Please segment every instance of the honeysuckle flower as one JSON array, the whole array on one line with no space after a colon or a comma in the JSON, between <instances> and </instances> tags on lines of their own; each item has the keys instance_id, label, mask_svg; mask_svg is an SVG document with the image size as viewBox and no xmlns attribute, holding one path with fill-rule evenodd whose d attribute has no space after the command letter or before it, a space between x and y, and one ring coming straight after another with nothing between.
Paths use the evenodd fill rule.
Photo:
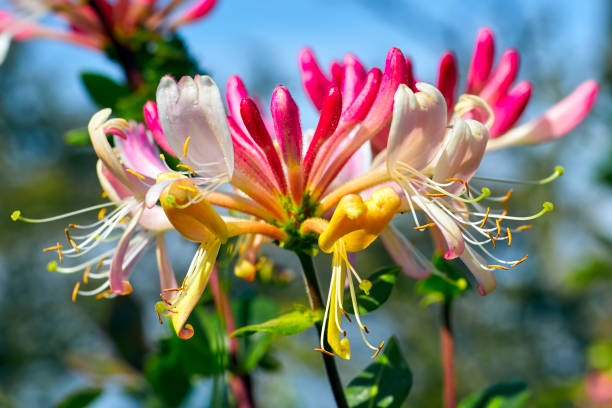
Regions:
<instances>
[{"instance_id":1,"label":"honeysuckle flower","mask_svg":"<svg viewBox=\"0 0 612 408\"><path fill-rule=\"evenodd\" d=\"M5 54L11 39L22 41L37 38L55 39L95 49L102 50L114 40L128 38L140 30L147 30L164 32L198 20L207 15L216 4L216 0L194 0L189 7L176 10L184 2L180 0L163 3L158 3L152 0L139 0L119 1L95 0L91 2L85 2L50 0L11 0L16 10L12 12L0 10L0 62L4 59ZM38 24L36 20L52 12L57 18L66 24L66 28L59 28Z\"/></svg>"},{"instance_id":2,"label":"honeysuckle flower","mask_svg":"<svg viewBox=\"0 0 612 408\"><path fill-rule=\"evenodd\" d=\"M590 79L578 86L574 92L539 117L515 128L531 94L531 85L524 81L511 88L518 71L518 53L513 50L506 51L493 73L494 45L492 33L486 28L479 32L467 79L466 94L457 100L458 69L456 59L450 51L441 57L437 82L439 107L435 111L438 119L430 118L430 124L437 124L437 131L428 130L429 138L413 138L406 151L399 149L396 142L392 149L389 139L389 125L370 140L374 153L381 152L371 164L371 168L379 168L384 159L394 158L386 152L393 152L412 157L412 170L426 171L418 177L422 180L430 178L431 182L443 184L444 191L431 191L425 194L441 196L447 192L457 195L466 194L469 181L486 151L518 144L541 143L559 138L577 126L591 109L597 94L598 84ZM321 97L331 86L338 86L349 99L363 83L363 66L354 55L347 55L342 63L332 62L329 76L324 74L311 51L307 49L302 51L298 59L304 87L315 107L320 110L322 106ZM449 200L441 197L420 197L422 209L408 193L404 198L410 210L419 209L438 220L433 225L446 225L440 230L446 239L449 259L460 253L462 259L481 278L481 293L487 293L495 287L490 268L470 245L464 252L465 240L458 231L456 223L434 203ZM396 229L390 227L380 236L391 256L402 265L405 273L418 278L425 277L431 268ZM407 59L404 83L408 89L418 93L417 84L412 73L412 63ZM477 132L478 138L473 138L474 121L457 121L457 117L465 119L475 119L483 123L488 122L486 131ZM472 141L468 143L463 139L467 123ZM448 113L443 121L440 103L443 99ZM477 234L494 232L499 239L499 226L493 231L482 229ZM446 137L442 126L445 122L452 129ZM561 174L561 169L556 169L549 181ZM507 196L497 197L505 207ZM334 202L338 197L325 197L324 201ZM419 169L419 165L429 163L428 169ZM482 217L489 209L484 207L480 209ZM510 230L505 239L511 242ZM409 191L416 187L408 183ZM470 243L478 242L471 236ZM441 149L443 139L446 147ZM545 210L552 207L546 204Z\"/></svg>"},{"instance_id":3,"label":"honeysuckle flower","mask_svg":"<svg viewBox=\"0 0 612 408\"><path fill-rule=\"evenodd\" d=\"M161 161L152 140L143 125L116 119L108 119L111 110L105 109L93 116L89 124L89 131L94 148L99 157L97 168L99 182L109 202L47 219L38 220L22 217L18 211L13 214L13 219L29 222L48 222L71 217L78 214L98 210L98 220L87 225L69 224L64 233L69 246L66 250L59 240L56 245L44 250L56 250L59 256L59 264L54 261L49 264L49 270L66 274L83 273L82 285L88 285L90 280L103 280L95 289L83 290L80 281L76 283L73 293L73 300L79 295L95 295L100 298L129 294L132 290L128 277L136 262L149 247L155 244L162 289L177 287L174 274L167 258L163 234L172 227L161 207L157 205L147 209L144 203L146 187L140 178L145 179L167 170ZM66 266L62 263L64 259L85 259L74 265ZM110 147L107 137L108 133L115 135L115 148ZM107 214L107 207L117 207ZM102 252L97 250L106 247Z\"/></svg>"},{"instance_id":4,"label":"honeysuckle flower","mask_svg":"<svg viewBox=\"0 0 612 408\"><path fill-rule=\"evenodd\" d=\"M539 117L515 127L526 107L531 95L531 84L524 80L512 87L517 77L519 65L519 53L513 49L506 50L493 71L495 50L493 34L487 27L478 32L474 51L467 76L465 93L479 96L492 108L494 120L489 131L490 140L487 145L487 150L496 149L521 144L530 144L546 142L560 138L576 127L586 116L594 104L598 91L598 84L593 80L584 81L572 93L552 107ZM321 109L322 96L331 85L337 85L345 96L349 99L362 84L364 68L355 56L348 54L342 64L335 61L331 63L329 77L324 74L311 51L307 49L301 52L298 60L305 90L317 109ZM458 64L453 53L447 50L440 59L436 86L444 97L449 113L454 111L459 75ZM373 150L377 153L385 148L388 136L388 129L378 134L372 141ZM412 62L408 59L406 63L406 78L404 83L416 93L414 76L412 72ZM482 121L477 112L472 112L473 118ZM449 114L448 121L453 118Z\"/></svg>"},{"instance_id":5,"label":"honeysuckle flower","mask_svg":"<svg viewBox=\"0 0 612 408\"><path fill-rule=\"evenodd\" d=\"M388 54L384 75L376 68L365 76L364 85L344 107L339 89L333 87L327 92L322 113L315 131L302 131L298 109L288 90L280 85L274 90L271 103L271 124L267 125L255 101L251 99L239 78L230 78L227 93L230 115L226 117L218 90L209 77L182 78L178 83L168 77L161 80L157 95L157 111L161 130L170 148L190 174L167 172L158 175L156 184L150 188L147 197L158 191L161 205L173 226L187 239L201 244L183 285L170 292L158 306L158 312L171 318L175 331L182 337L191 336L192 330L185 321L206 285L219 245L230 237L242 235L275 241L281 246L295 251L312 252L315 246L317 229L302 228L307 220L324 216L330 208L320 208L320 196L342 189L349 181L335 188L333 184L351 159L373 135L390 122L393 93L405 74L405 59L399 50L393 49ZM213 206L230 209L232 215L244 214L244 219L217 215ZM149 120L156 122L155 106L149 105ZM222 184L230 184L236 193L216 188ZM253 273L244 262L241 270L248 276ZM364 248L377 236L379 232L368 236ZM343 177L351 174L350 164ZM343 251L339 249L337 259L341 259Z\"/></svg>"}]
</instances>

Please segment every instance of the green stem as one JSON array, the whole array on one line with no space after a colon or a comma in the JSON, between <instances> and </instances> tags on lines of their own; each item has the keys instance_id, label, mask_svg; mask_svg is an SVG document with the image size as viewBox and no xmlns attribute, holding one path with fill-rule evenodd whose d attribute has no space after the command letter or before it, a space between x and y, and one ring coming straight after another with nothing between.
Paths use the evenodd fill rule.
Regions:
<instances>
[{"instance_id":1,"label":"green stem","mask_svg":"<svg viewBox=\"0 0 612 408\"><path fill-rule=\"evenodd\" d=\"M302 268L304 280L312 311L324 310L324 304L322 300L321 293L312 258L311 256L301 252L296 252L300 260ZM334 357L326 354L322 354L323 359L328 379L338 408L348 408L348 406L341 381L334 358ZM320 337L323 329L322 324L320 321L315 324ZM325 349L330 349L325 338L324 343Z\"/></svg>"}]
</instances>

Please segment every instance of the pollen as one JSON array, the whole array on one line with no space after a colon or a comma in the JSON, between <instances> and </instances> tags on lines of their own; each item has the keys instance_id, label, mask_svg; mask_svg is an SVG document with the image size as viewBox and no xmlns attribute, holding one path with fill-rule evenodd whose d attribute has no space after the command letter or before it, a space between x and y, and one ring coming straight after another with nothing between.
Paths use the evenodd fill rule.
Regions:
<instances>
[{"instance_id":1,"label":"pollen","mask_svg":"<svg viewBox=\"0 0 612 408\"><path fill-rule=\"evenodd\" d=\"M509 268L504 266L498 265L494 265L494 264L492 265L488 265L489 268L492 268L505 270L509 270Z\"/></svg>"},{"instance_id":2,"label":"pollen","mask_svg":"<svg viewBox=\"0 0 612 408\"><path fill-rule=\"evenodd\" d=\"M510 189L506 194L500 201L500 203L507 203L511 196L513 192L513 189Z\"/></svg>"},{"instance_id":3,"label":"pollen","mask_svg":"<svg viewBox=\"0 0 612 408\"><path fill-rule=\"evenodd\" d=\"M517 261L510 266L514 267L525 261L528 257L530 255L526 254L523 258Z\"/></svg>"},{"instance_id":4,"label":"pollen","mask_svg":"<svg viewBox=\"0 0 612 408\"><path fill-rule=\"evenodd\" d=\"M83 277L83 283L86 284L88 283L88 280L89 274L91 270L91 266L87 266L87 267L84 272Z\"/></svg>"},{"instance_id":5,"label":"pollen","mask_svg":"<svg viewBox=\"0 0 612 408\"><path fill-rule=\"evenodd\" d=\"M185 141L183 148L183 156L185 157L187 156L188 146L189 142L191 138L191 136L188 136Z\"/></svg>"},{"instance_id":6,"label":"pollen","mask_svg":"<svg viewBox=\"0 0 612 408\"><path fill-rule=\"evenodd\" d=\"M97 300L104 298L108 295L112 294L113 293L112 290L109 289L102 292L97 295L96 294L96 299L99 299Z\"/></svg>"},{"instance_id":7,"label":"pollen","mask_svg":"<svg viewBox=\"0 0 612 408\"><path fill-rule=\"evenodd\" d=\"M443 197L447 195L448 194L440 193L426 193L425 195L428 197Z\"/></svg>"},{"instance_id":8,"label":"pollen","mask_svg":"<svg viewBox=\"0 0 612 408\"><path fill-rule=\"evenodd\" d=\"M65 234L68 241L78 254L80 254L81 253L75 242L71 237L69 232L69 228L65 228Z\"/></svg>"},{"instance_id":9,"label":"pollen","mask_svg":"<svg viewBox=\"0 0 612 408\"><path fill-rule=\"evenodd\" d=\"M433 223L429 223L421 226L412 227L416 230L423 230L427 228L436 226L436 224L432 222Z\"/></svg>"},{"instance_id":10,"label":"pollen","mask_svg":"<svg viewBox=\"0 0 612 408\"><path fill-rule=\"evenodd\" d=\"M161 154L159 155L162 161L165 161L165 157L163 153L159 153Z\"/></svg>"},{"instance_id":11,"label":"pollen","mask_svg":"<svg viewBox=\"0 0 612 408\"><path fill-rule=\"evenodd\" d=\"M146 178L143 175L131 169L127 168L125 170L130 173L139 178L144 180Z\"/></svg>"},{"instance_id":12,"label":"pollen","mask_svg":"<svg viewBox=\"0 0 612 408\"><path fill-rule=\"evenodd\" d=\"M104 190L101 194L101 198L108 198L108 193L105 191Z\"/></svg>"},{"instance_id":13,"label":"pollen","mask_svg":"<svg viewBox=\"0 0 612 408\"><path fill-rule=\"evenodd\" d=\"M500 236L501 232L501 226L500 224L502 220L502 218L498 218L497 220L496 218L496 223L497 233L495 237L496 238L498 238Z\"/></svg>"},{"instance_id":14,"label":"pollen","mask_svg":"<svg viewBox=\"0 0 612 408\"><path fill-rule=\"evenodd\" d=\"M107 209L106 208L102 208L98 213L98 220L102 220L106 214Z\"/></svg>"},{"instance_id":15,"label":"pollen","mask_svg":"<svg viewBox=\"0 0 612 408\"><path fill-rule=\"evenodd\" d=\"M183 168L189 171L193 174L197 174L195 170L189 165L181 163L176 166L178 168Z\"/></svg>"},{"instance_id":16,"label":"pollen","mask_svg":"<svg viewBox=\"0 0 612 408\"><path fill-rule=\"evenodd\" d=\"M519 231L527 230L532 228L532 225L526 224L528 225L522 225L516 228L515 229L516 232L521 232Z\"/></svg>"},{"instance_id":17,"label":"pollen","mask_svg":"<svg viewBox=\"0 0 612 408\"><path fill-rule=\"evenodd\" d=\"M373 354L371 358L374 359L377 357L385 343L385 341L382 341L375 353Z\"/></svg>"},{"instance_id":18,"label":"pollen","mask_svg":"<svg viewBox=\"0 0 612 408\"><path fill-rule=\"evenodd\" d=\"M80 285L81 282L79 280L75 285L72 294L72 302L76 302L76 299Z\"/></svg>"},{"instance_id":19,"label":"pollen","mask_svg":"<svg viewBox=\"0 0 612 408\"><path fill-rule=\"evenodd\" d=\"M63 259L62 250L61 252L62 245L58 242L56 245L51 247L45 248L41 251L46 252L56 250L58 251L59 261L60 265L63 261Z\"/></svg>"},{"instance_id":20,"label":"pollen","mask_svg":"<svg viewBox=\"0 0 612 408\"><path fill-rule=\"evenodd\" d=\"M482 228L484 227L487 220L490 212L490 207L487 207L487 209L484 217L481 224L480 223L480 228Z\"/></svg>"},{"instance_id":21,"label":"pollen","mask_svg":"<svg viewBox=\"0 0 612 408\"><path fill-rule=\"evenodd\" d=\"M493 244L493 248L496 249L496 244L495 239L489 231L486 231L486 232L488 235L490 239L492 244Z\"/></svg>"},{"instance_id":22,"label":"pollen","mask_svg":"<svg viewBox=\"0 0 612 408\"><path fill-rule=\"evenodd\" d=\"M508 247L510 247L512 242L512 236L510 228L507 228L508 243Z\"/></svg>"},{"instance_id":23,"label":"pollen","mask_svg":"<svg viewBox=\"0 0 612 408\"><path fill-rule=\"evenodd\" d=\"M336 356L332 353L326 350L319 348L315 348L314 350L333 357Z\"/></svg>"},{"instance_id":24,"label":"pollen","mask_svg":"<svg viewBox=\"0 0 612 408\"><path fill-rule=\"evenodd\" d=\"M96 270L99 271L102 267L104 262L107 258L108 257L103 257L103 259L102 257L98 263Z\"/></svg>"}]
</instances>

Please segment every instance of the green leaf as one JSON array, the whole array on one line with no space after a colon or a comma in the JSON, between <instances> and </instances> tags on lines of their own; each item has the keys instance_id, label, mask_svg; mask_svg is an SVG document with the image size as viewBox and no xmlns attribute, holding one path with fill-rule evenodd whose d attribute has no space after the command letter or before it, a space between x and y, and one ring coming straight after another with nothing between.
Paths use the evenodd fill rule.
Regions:
<instances>
[{"instance_id":1,"label":"green leaf","mask_svg":"<svg viewBox=\"0 0 612 408\"><path fill-rule=\"evenodd\" d=\"M231 333L230 337L240 337L258 332L265 332L280 335L292 335L297 334L309 328L315 323L321 320L323 316L323 311L300 310L296 310L292 312L284 314L278 317L259 324L248 325L240 328Z\"/></svg>"},{"instance_id":2,"label":"green leaf","mask_svg":"<svg viewBox=\"0 0 612 408\"><path fill-rule=\"evenodd\" d=\"M404 359L399 348L395 337L391 337L382 353L375 362L371 364L348 384L346 391L347 403L352 408L389 408L400 407L408 395L412 385L412 374L408 365Z\"/></svg>"},{"instance_id":3,"label":"green leaf","mask_svg":"<svg viewBox=\"0 0 612 408\"><path fill-rule=\"evenodd\" d=\"M460 402L457 408L520 408L525 406L530 396L530 394L525 383L520 381L497 384L490 387L480 393L472 394Z\"/></svg>"},{"instance_id":4,"label":"green leaf","mask_svg":"<svg viewBox=\"0 0 612 408\"><path fill-rule=\"evenodd\" d=\"M118 100L129 95L129 91L127 87L119 84L112 79L106 76L96 73L86 72L81 74L81 79L91 98L99 107L104 108L109 107L114 108Z\"/></svg>"},{"instance_id":5,"label":"green leaf","mask_svg":"<svg viewBox=\"0 0 612 408\"><path fill-rule=\"evenodd\" d=\"M56 406L56 408L81 408L86 407L94 401L101 395L103 390L100 388L89 388L85 389L79 390L70 394L60 402Z\"/></svg>"},{"instance_id":6,"label":"green leaf","mask_svg":"<svg viewBox=\"0 0 612 408\"><path fill-rule=\"evenodd\" d=\"M446 301L450 301L454 297L463 293L469 288L469 283L462 275L457 265L453 262L446 260L440 252L435 252L432 262L436 269L441 272L441 275L432 274L427 278L418 282L416 288L417 294L423 296L421 300L421 305L425 307L438 302L442 303Z\"/></svg>"},{"instance_id":7,"label":"green leaf","mask_svg":"<svg viewBox=\"0 0 612 408\"><path fill-rule=\"evenodd\" d=\"M90 145L90 137L87 129L83 128L84 129L74 129L67 131L64 135L64 141L67 145L80 146L86 146Z\"/></svg>"},{"instance_id":8,"label":"green leaf","mask_svg":"<svg viewBox=\"0 0 612 408\"><path fill-rule=\"evenodd\" d=\"M358 310L361 315L377 309L389 298L399 272L402 270L399 266L381 268L366 279L371 282L371 288L369 288L369 295L363 292L359 292L356 297L357 298ZM354 314L353 306L350 298L344 301L344 308L346 312Z\"/></svg>"},{"instance_id":9,"label":"green leaf","mask_svg":"<svg viewBox=\"0 0 612 408\"><path fill-rule=\"evenodd\" d=\"M180 339L176 335L160 340L159 345L159 351L148 359L145 365L144 374L155 392L156 396L162 400L165 406L178 406L185 398L191 389L191 380L193 376L215 376L223 373L228 364L222 325L217 316L208 314L202 305L198 305L189 320L194 326L194 336L187 340Z\"/></svg>"}]
</instances>

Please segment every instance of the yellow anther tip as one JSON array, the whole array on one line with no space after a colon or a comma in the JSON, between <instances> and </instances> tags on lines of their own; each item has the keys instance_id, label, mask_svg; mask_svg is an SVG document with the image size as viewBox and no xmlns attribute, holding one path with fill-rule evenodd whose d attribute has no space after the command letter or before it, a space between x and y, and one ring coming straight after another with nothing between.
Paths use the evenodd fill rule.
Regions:
<instances>
[{"instance_id":1,"label":"yellow anther tip","mask_svg":"<svg viewBox=\"0 0 612 408\"><path fill-rule=\"evenodd\" d=\"M556 166L555 169L555 173L556 173L560 176L562 176L564 173L564 168L561 166Z\"/></svg>"},{"instance_id":2,"label":"yellow anther tip","mask_svg":"<svg viewBox=\"0 0 612 408\"><path fill-rule=\"evenodd\" d=\"M55 261L50 261L47 266L47 269L49 272L53 272L57 270L57 262Z\"/></svg>"},{"instance_id":3,"label":"yellow anther tip","mask_svg":"<svg viewBox=\"0 0 612 408\"><path fill-rule=\"evenodd\" d=\"M17 210L16 210L11 214L11 219L14 221L18 221L21 216L21 211Z\"/></svg>"},{"instance_id":4,"label":"yellow anther tip","mask_svg":"<svg viewBox=\"0 0 612 408\"><path fill-rule=\"evenodd\" d=\"M554 206L552 202L544 202L543 205L543 209L548 212L552 211L554 210Z\"/></svg>"}]
</instances>

